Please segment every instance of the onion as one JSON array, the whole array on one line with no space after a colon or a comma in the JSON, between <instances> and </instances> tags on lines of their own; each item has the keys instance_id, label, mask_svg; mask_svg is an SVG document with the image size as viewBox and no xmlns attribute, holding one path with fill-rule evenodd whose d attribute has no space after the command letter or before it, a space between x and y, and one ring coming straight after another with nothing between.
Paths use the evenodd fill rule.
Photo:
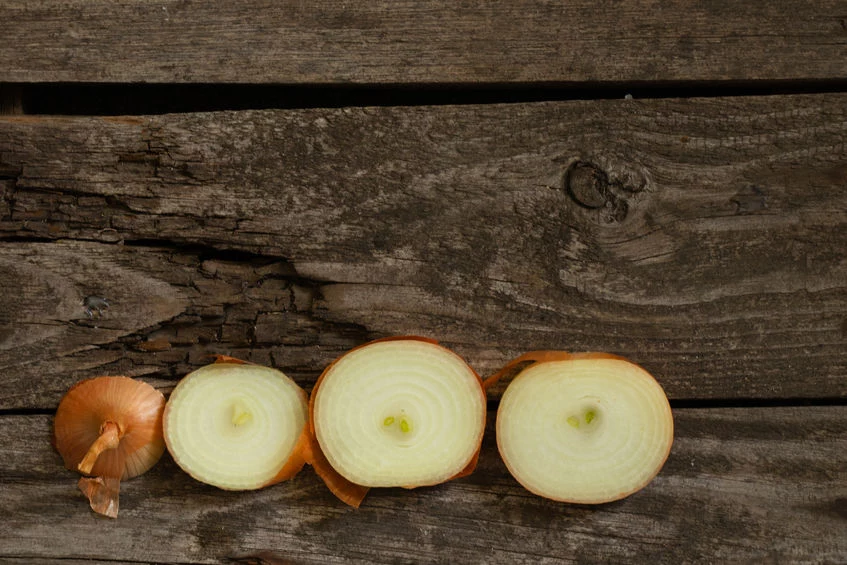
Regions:
<instances>
[{"instance_id":1,"label":"onion","mask_svg":"<svg viewBox=\"0 0 847 565\"><path fill-rule=\"evenodd\" d=\"M425 338L405 337L375 341L356 348L333 362L320 377L310 398L310 420L313 437L310 461L332 491L347 504L358 506L370 487L415 487L438 484L470 473L475 467L485 426L486 399L480 378L458 355Z\"/></svg>"},{"instance_id":2,"label":"onion","mask_svg":"<svg viewBox=\"0 0 847 565\"><path fill-rule=\"evenodd\" d=\"M673 419L668 401L661 387L652 376L640 367L622 358L602 353L570 354L559 352L534 352L516 359L499 373L486 381L487 387L520 363L532 361L536 362L521 371L508 386L501 399L496 422L497 443L501 456L510 472L526 489L538 495L558 501L589 504L604 503L623 498L645 487L659 472L668 456L673 440Z\"/></svg>"},{"instance_id":3,"label":"onion","mask_svg":"<svg viewBox=\"0 0 847 565\"><path fill-rule=\"evenodd\" d=\"M305 433L308 407L306 394L294 381L278 370L247 363L220 355L217 362L194 371L181 380L170 396L164 415L164 436L169 451L178 465L196 480L227 490L248 490L261 488L293 477L305 465L304 447L308 440Z\"/></svg>"},{"instance_id":4,"label":"onion","mask_svg":"<svg viewBox=\"0 0 847 565\"><path fill-rule=\"evenodd\" d=\"M162 433L162 415L165 403L163 395L148 384L125 377L94 377L74 385L61 400L54 420L54 445L61 455L67 468L97 477L80 479L79 488L88 496L93 511L112 517L117 517L120 481L134 477L145 472L159 460L165 449Z\"/></svg>"}]
</instances>

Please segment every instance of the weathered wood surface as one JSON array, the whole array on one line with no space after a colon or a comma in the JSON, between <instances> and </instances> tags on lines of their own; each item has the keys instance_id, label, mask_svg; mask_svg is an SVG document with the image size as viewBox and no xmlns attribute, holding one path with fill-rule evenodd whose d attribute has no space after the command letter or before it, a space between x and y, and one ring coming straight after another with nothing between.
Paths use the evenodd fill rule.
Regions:
<instances>
[{"instance_id":1,"label":"weathered wood surface","mask_svg":"<svg viewBox=\"0 0 847 565\"><path fill-rule=\"evenodd\" d=\"M622 2L521 0L506 2L416 0L363 2L268 0L194 2L185 0L146 1L138 0L6 0L0 4L0 20L7 22L0 48L0 81L22 82L339 83L366 84L697 81L843 79L847 74L847 10L841 0L747 2L687 0L660 4L646 0Z\"/></svg>"},{"instance_id":2,"label":"weathered wood surface","mask_svg":"<svg viewBox=\"0 0 847 565\"><path fill-rule=\"evenodd\" d=\"M67 385L86 376L107 373L145 375L167 386L216 351L279 366L307 387L328 361L349 347L375 337L407 333L432 335L464 355L482 375L529 349L607 350L628 356L653 371L672 398L844 398L847 394L847 95L830 95L730 99L582 101L512 105L276 111L114 118L0 117L0 284L0 380L6 388L0 408L54 408ZM89 320L82 303L86 296L106 297L112 306Z\"/></svg>"},{"instance_id":3,"label":"weathered wood surface","mask_svg":"<svg viewBox=\"0 0 847 565\"><path fill-rule=\"evenodd\" d=\"M190 480L167 455L151 472L122 485L120 517L115 521L94 516L75 486L75 474L61 468L61 459L49 448L50 417L41 415L3 416L4 439L0 451L0 558L22 563L35 558L87 559L181 563L221 563L229 557L269 550L294 563L375 562L510 563L599 562L656 563L843 563L847 557L847 407L698 409L675 410L676 441L664 470L646 489L622 501L592 508L555 503L528 494L509 476L496 451L492 425L488 428L478 471L470 477L433 488L373 490L357 512L334 499L308 467L291 482L254 492L224 492Z\"/></svg>"}]
</instances>

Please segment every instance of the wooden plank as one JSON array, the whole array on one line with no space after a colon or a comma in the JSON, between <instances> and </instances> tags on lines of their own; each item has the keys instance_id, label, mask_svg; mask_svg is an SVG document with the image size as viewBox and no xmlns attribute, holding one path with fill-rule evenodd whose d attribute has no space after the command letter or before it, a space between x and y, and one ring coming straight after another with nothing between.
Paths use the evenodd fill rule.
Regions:
<instances>
[{"instance_id":1,"label":"wooden plank","mask_svg":"<svg viewBox=\"0 0 847 565\"><path fill-rule=\"evenodd\" d=\"M109 119L0 117L0 176L6 176L0 235L16 241L1 248L2 276L5 329L3 379L17 386L5 407L53 406L69 381L107 370L175 379L213 350L238 353L296 371L307 386L328 360L344 348L377 336L407 333L433 335L459 351L484 375L528 349L608 350L629 356L656 374L672 398L844 397L847 393L847 261L847 167L844 163L847 95L772 98L579 102L492 106L275 111ZM85 319L81 301L93 294L131 307L110 309L100 325ZM170 351L141 350L143 357L125 361L135 342L161 340L175 345ZM21 239L50 240L58 238L93 240L101 244L20 245ZM221 274L203 262L222 259ZM281 299L259 286L277 284ZM280 272L262 273L268 263Z\"/></svg>"},{"instance_id":2,"label":"wooden plank","mask_svg":"<svg viewBox=\"0 0 847 565\"><path fill-rule=\"evenodd\" d=\"M693 562L790 562L841 563L847 559L847 407L675 410L676 440L665 469L646 489L623 501L595 507L558 504L528 494L509 476L495 449L492 425L488 428L478 471L470 477L441 486L417 490L387 489L372 491L358 512L335 501L309 468L291 482L254 492L225 492L192 481L166 456L151 472L122 485L120 517L115 521L94 517L75 485L75 474L62 469L60 458L49 447L50 418L37 415L0 417L4 437L0 449L0 508L4 517L0 532L0 558L134 560L174 563L220 563L228 558L268 550L294 563L393 562L531 563L614 562L688 563Z\"/></svg>"},{"instance_id":3,"label":"wooden plank","mask_svg":"<svg viewBox=\"0 0 847 565\"><path fill-rule=\"evenodd\" d=\"M0 81L22 82L321 83L393 84L398 83L484 83L797 80L804 79L843 79L847 74L847 11L840 0L818 0L755 2L701 2L686 0L661 5L645 0L622 2L520 0L504 2L426 0L378 1L352 4L328 0L310 2L259 0L237 2L168 0L152 3L140 0L18 0L0 4L0 16L7 24L0 50Z\"/></svg>"},{"instance_id":4,"label":"wooden plank","mask_svg":"<svg viewBox=\"0 0 847 565\"><path fill-rule=\"evenodd\" d=\"M213 351L243 355L290 370L307 386L327 361L347 347L382 335L423 334L441 338L486 375L528 349L607 350L629 356L656 374L672 398L767 398L844 397L847 393L847 260L847 166L844 161L847 126L847 95L768 98L581 102L486 106L278 111L116 118L0 117L0 176L6 176L0 236L14 241L0 247L1 275L5 318L2 378L18 392L3 401L4 407L51 407L70 381L107 370L174 380ZM81 303L90 294L122 303L89 322ZM24 245L20 241L59 238L98 242ZM137 343L159 339L174 346L165 352Z\"/></svg>"}]
</instances>

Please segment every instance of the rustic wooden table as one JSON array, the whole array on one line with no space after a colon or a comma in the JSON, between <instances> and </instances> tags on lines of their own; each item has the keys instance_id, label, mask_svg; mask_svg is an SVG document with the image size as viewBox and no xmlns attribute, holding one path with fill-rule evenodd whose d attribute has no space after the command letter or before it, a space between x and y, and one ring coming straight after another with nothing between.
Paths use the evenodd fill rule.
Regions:
<instances>
[{"instance_id":1,"label":"rustic wooden table","mask_svg":"<svg viewBox=\"0 0 847 565\"><path fill-rule=\"evenodd\" d=\"M0 561L8 563L218 563L233 560L273 563L398 562L846 563L847 545L847 4L838 0L750 2L549 1L281 1L1 0L0 65L0 369ZM677 437L666 467L646 489L622 501L592 508L556 503L530 495L513 480L498 457L490 424L476 474L432 489L372 491L359 511L339 503L308 468L292 481L255 492L226 492L194 482L166 455L152 471L123 485L119 519L95 516L50 444L52 414L68 386L90 376L123 373L168 392L180 377L220 352L280 368L308 389L329 360L367 339L400 334L431 335L463 355L484 376L529 349L604 350L627 356L653 372L672 400ZM110 307L88 318L85 298L105 297Z\"/></svg>"}]
</instances>

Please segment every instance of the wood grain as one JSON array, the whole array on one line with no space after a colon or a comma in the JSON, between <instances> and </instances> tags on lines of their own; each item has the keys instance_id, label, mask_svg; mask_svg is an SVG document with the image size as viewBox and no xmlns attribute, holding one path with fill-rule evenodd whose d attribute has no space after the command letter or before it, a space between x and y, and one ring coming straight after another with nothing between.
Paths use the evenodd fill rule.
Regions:
<instances>
[{"instance_id":1,"label":"wood grain","mask_svg":"<svg viewBox=\"0 0 847 565\"><path fill-rule=\"evenodd\" d=\"M173 381L213 352L240 355L293 372L307 387L326 362L349 346L383 335L418 334L434 336L466 357L483 374L490 374L514 356L531 349L604 350L628 356L655 374L672 398L834 398L847 396L847 229L847 95L768 98L577 102L482 106L276 111L109 118L0 117L0 175L5 186L0 233L0 282L14 291L3 295L2 380L16 387L2 407L52 407L62 387L87 374L119 371ZM103 316L87 320L80 302L92 294L114 302Z\"/></svg>"},{"instance_id":2,"label":"wood grain","mask_svg":"<svg viewBox=\"0 0 847 565\"><path fill-rule=\"evenodd\" d=\"M427 0L377 1L362 3L253 0L243 2L171 0L153 3L137 0L16 0L0 3L0 18L7 23L0 49L0 82L108 82L350 84L473 84L680 81L751 81L756 80L843 79L847 74L847 11L839 0L740 2L687 0L659 5L647 0L621 2L520 0L501 2Z\"/></svg>"},{"instance_id":3,"label":"wood grain","mask_svg":"<svg viewBox=\"0 0 847 565\"><path fill-rule=\"evenodd\" d=\"M254 492L225 492L195 482L179 470L167 455L151 472L122 485L120 517L114 521L94 516L77 488L74 474L62 468L60 458L49 447L50 418L46 416L0 416L4 433L0 456L0 510L5 518L0 526L0 558L45 559L57 558L185 563L220 563L229 558L267 550L292 563L397 562L530 563L633 562L677 563L722 562L838 563L847 559L847 407L807 407L803 408L676 410L676 442L664 470L647 488L620 502L593 507L553 503L527 493L509 476L495 449L492 425L488 428L478 471L467 478L433 488L413 490L378 489L371 492L360 510L352 510L333 498L308 467L291 482Z\"/></svg>"}]
</instances>

